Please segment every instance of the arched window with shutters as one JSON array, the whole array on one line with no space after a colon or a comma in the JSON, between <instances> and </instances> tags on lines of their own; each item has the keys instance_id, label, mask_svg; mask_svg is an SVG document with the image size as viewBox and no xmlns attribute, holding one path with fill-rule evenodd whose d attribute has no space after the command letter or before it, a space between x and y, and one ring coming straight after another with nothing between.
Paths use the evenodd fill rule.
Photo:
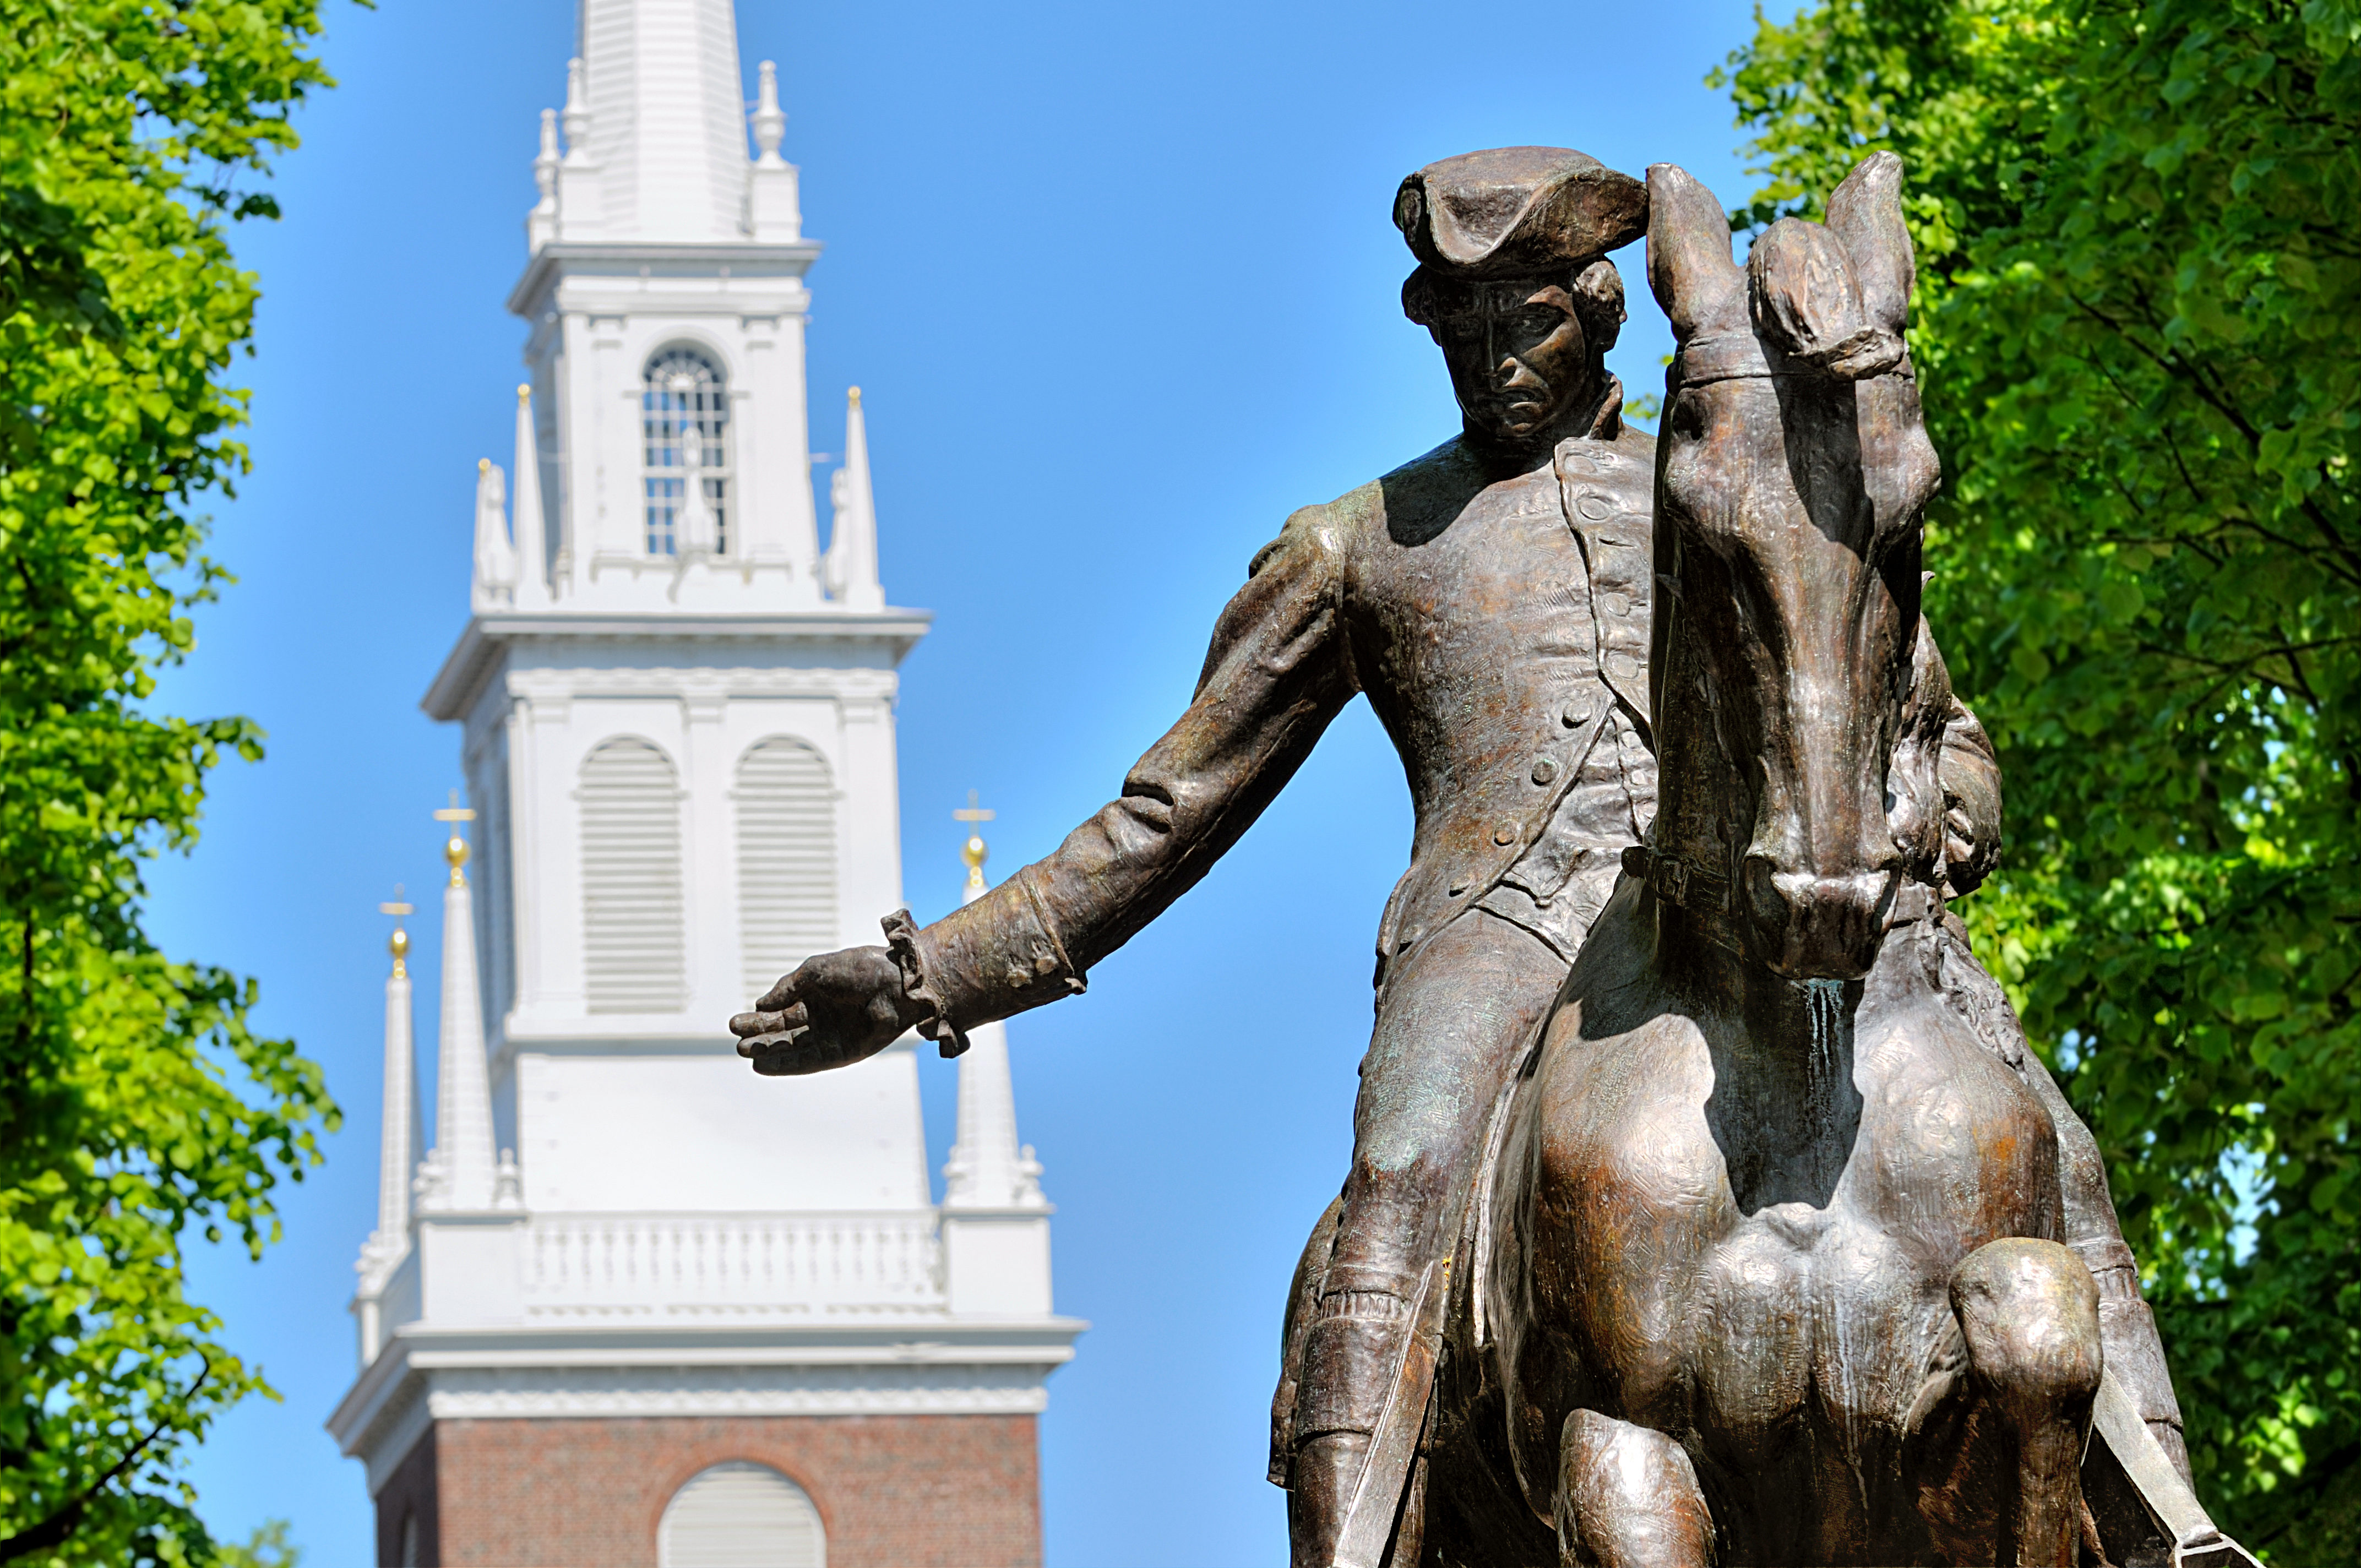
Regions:
<instances>
[{"instance_id":1,"label":"arched window with shutters","mask_svg":"<svg viewBox=\"0 0 2361 1568\"><path fill-rule=\"evenodd\" d=\"M661 1568L825 1568L825 1533L818 1512L807 1493L777 1470L752 1463L734 1462L713 1465L690 1479L670 1500L659 1523L658 1560Z\"/></svg>"},{"instance_id":2,"label":"arched window with shutters","mask_svg":"<svg viewBox=\"0 0 2361 1568\"><path fill-rule=\"evenodd\" d=\"M662 750L641 738L620 737L600 743L582 764L578 794L582 838L587 1003L591 1013L655 1013L677 1011L686 1003L680 791L674 764Z\"/></svg>"},{"instance_id":3,"label":"arched window with shutters","mask_svg":"<svg viewBox=\"0 0 2361 1568\"><path fill-rule=\"evenodd\" d=\"M775 736L751 748L739 762L735 783L738 868L744 982L749 996L758 996L808 956L839 947L835 792L829 764L815 748L798 740Z\"/></svg>"},{"instance_id":4,"label":"arched window with shutters","mask_svg":"<svg viewBox=\"0 0 2361 1568\"><path fill-rule=\"evenodd\" d=\"M674 347L656 354L643 369L642 413L644 519L646 548L651 555L672 556L699 542L688 537L688 483L697 479L712 528L708 546L717 554L728 554L732 508L728 393L723 374L707 355L689 347Z\"/></svg>"}]
</instances>

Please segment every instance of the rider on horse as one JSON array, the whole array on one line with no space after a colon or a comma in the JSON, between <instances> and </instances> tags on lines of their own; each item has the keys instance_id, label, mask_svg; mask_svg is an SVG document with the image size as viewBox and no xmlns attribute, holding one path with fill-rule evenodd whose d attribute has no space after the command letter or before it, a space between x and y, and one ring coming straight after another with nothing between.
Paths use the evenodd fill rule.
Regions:
<instances>
[{"instance_id":1,"label":"rider on horse","mask_svg":"<svg viewBox=\"0 0 2361 1568\"><path fill-rule=\"evenodd\" d=\"M1648 197L1640 183L1570 149L1523 148L1471 154L1422 169L1400 187L1394 214L1420 264L1403 287L1404 309L1443 348L1464 418L1461 434L1378 480L1290 517L1221 617L1191 707L1129 773L1119 798L987 895L923 929L900 913L885 921L889 945L815 957L730 1025L759 1072L792 1075L860 1060L912 1026L955 1054L967 1029L1082 990L1086 973L1200 879L1288 782L1328 724L1356 695L1366 695L1401 755L1417 817L1411 866L1389 901L1378 932L1375 1031L1361 1069L1352 1169L1306 1260L1275 1409L1272 1478L1289 1488L1295 1563L1329 1564L1383 1404L1403 1360L1418 1281L1443 1249L1496 1091L1536 1031L1655 806L1648 673L1655 444L1622 421L1622 389L1603 365L1624 315L1622 282L1607 256L1644 231ZM1953 890L1981 883L1997 852L1999 786L1988 742L1962 708L1954 714L1944 761ZM2137 1301L2127 1255L2088 1258L2103 1283ZM2150 1379L2145 1413L2177 1429L2169 1380Z\"/></svg>"}]
</instances>

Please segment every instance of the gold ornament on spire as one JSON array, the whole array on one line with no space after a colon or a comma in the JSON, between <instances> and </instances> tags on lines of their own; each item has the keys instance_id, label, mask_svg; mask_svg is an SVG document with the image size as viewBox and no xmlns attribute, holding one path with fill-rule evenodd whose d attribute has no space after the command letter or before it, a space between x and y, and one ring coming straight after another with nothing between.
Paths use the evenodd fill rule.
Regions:
<instances>
[{"instance_id":1,"label":"gold ornament on spire","mask_svg":"<svg viewBox=\"0 0 2361 1568\"><path fill-rule=\"evenodd\" d=\"M962 859L968 869L967 888L971 894L981 894L986 886L982 869L988 855L988 847L978 830L972 831L961 850ZM954 819L963 822L979 823L994 819L995 812L978 806L978 792L970 790L968 807L953 811Z\"/></svg>"},{"instance_id":2,"label":"gold ornament on spire","mask_svg":"<svg viewBox=\"0 0 2361 1568\"><path fill-rule=\"evenodd\" d=\"M849 387L848 397L849 407L858 409L861 405L862 394L861 389L858 386Z\"/></svg>"},{"instance_id":3,"label":"gold ornament on spire","mask_svg":"<svg viewBox=\"0 0 2361 1568\"><path fill-rule=\"evenodd\" d=\"M463 867L469 857L469 846L456 825L473 821L477 815L474 810L458 806L458 792L455 789L449 793L450 806L433 814L435 820L454 823L452 835L445 848L445 858L451 868L450 885L455 888L467 886Z\"/></svg>"},{"instance_id":4,"label":"gold ornament on spire","mask_svg":"<svg viewBox=\"0 0 2361 1568\"><path fill-rule=\"evenodd\" d=\"M403 887L398 883L395 900L379 905L380 913L395 917L396 923L389 945L392 959L392 977L406 978L406 958L410 945L410 939L401 923L401 918L414 912L412 905L402 900Z\"/></svg>"},{"instance_id":5,"label":"gold ornament on spire","mask_svg":"<svg viewBox=\"0 0 2361 1568\"><path fill-rule=\"evenodd\" d=\"M520 383L517 388L517 393L518 400L522 403L529 400L532 389L530 383Z\"/></svg>"}]
</instances>

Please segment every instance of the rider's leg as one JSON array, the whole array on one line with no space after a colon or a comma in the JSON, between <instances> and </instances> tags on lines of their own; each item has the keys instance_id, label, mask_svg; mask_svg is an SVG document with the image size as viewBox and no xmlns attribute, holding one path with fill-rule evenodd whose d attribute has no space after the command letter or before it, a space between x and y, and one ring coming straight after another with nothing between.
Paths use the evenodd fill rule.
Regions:
<instances>
[{"instance_id":1,"label":"rider's leg","mask_svg":"<svg viewBox=\"0 0 2361 1568\"><path fill-rule=\"evenodd\" d=\"M1452 1183L1468 1173L1498 1090L1554 996L1566 967L1552 948L1519 927L1477 910L1455 920L1388 977L1356 1107L1356 1147L1335 1240L1306 1340L1293 1428L1290 1520L1295 1568L1326 1568L1333 1561L1347 1506L1407 1338L1412 1297L1425 1266L1448 1243L1438 1235Z\"/></svg>"},{"instance_id":2,"label":"rider's leg","mask_svg":"<svg viewBox=\"0 0 2361 1568\"><path fill-rule=\"evenodd\" d=\"M2080 1470L2103 1357L2098 1289L2087 1266L2065 1245L2027 1238L2008 1238L1970 1253L1954 1270L1949 1295L1965 1365L1938 1379L1956 1379L1960 1398L1950 1464L1927 1471L1919 1508L1938 1540L1954 1552L1989 1562L1996 1532L2014 1542L2014 1561L2023 1568L2070 1568L2076 1559L2081 1519Z\"/></svg>"},{"instance_id":3,"label":"rider's leg","mask_svg":"<svg viewBox=\"0 0 2361 1568\"><path fill-rule=\"evenodd\" d=\"M1555 1507L1561 1568L1711 1568L1714 1536L1712 1521L1687 1453L1666 1434L1578 1409L1569 1415L1563 1430Z\"/></svg>"}]
</instances>

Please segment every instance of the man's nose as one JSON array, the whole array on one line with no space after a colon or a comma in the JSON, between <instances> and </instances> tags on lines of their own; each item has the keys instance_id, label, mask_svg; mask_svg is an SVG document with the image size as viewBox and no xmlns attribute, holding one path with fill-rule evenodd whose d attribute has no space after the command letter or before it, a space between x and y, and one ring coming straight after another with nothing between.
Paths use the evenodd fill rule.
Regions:
<instances>
[{"instance_id":1,"label":"man's nose","mask_svg":"<svg viewBox=\"0 0 2361 1568\"><path fill-rule=\"evenodd\" d=\"M1504 390L1543 387L1545 383L1521 359L1512 355L1499 357L1494 373L1499 389Z\"/></svg>"}]
</instances>

